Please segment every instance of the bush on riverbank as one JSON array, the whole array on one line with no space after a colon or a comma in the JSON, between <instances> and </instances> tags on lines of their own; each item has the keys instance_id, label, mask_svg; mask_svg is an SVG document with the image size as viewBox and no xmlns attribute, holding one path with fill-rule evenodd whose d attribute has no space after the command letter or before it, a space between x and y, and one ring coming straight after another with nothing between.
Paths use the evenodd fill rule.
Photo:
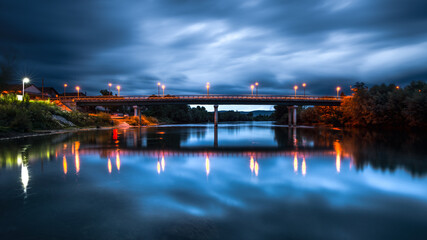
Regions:
<instances>
[{"instance_id":1,"label":"bush on riverbank","mask_svg":"<svg viewBox=\"0 0 427 240\"><path fill-rule=\"evenodd\" d=\"M353 89L353 96L344 98L342 105L338 107L328 106L317 106L304 109L299 108L298 115L298 122L310 125L327 125L340 126L363 127L387 127L399 128L406 127L427 128L427 83L419 81L417 82L412 82L407 86L403 88L398 87L392 84L388 85L375 85L369 89L364 83L356 83ZM287 107L276 106L276 120L281 123L287 119Z\"/></svg>"},{"instance_id":2,"label":"bush on riverbank","mask_svg":"<svg viewBox=\"0 0 427 240\"><path fill-rule=\"evenodd\" d=\"M30 132L33 130L45 130L60 129L68 127L65 123L60 121L53 116L59 116L79 127L83 127L106 126L111 124L111 119L109 115L104 113L96 115L91 115L75 111L71 112L62 111L58 106L48 101L31 101L26 95L24 101L18 101L16 95L11 94L0 96L0 127L4 133L5 131L26 132Z\"/></svg>"}]
</instances>

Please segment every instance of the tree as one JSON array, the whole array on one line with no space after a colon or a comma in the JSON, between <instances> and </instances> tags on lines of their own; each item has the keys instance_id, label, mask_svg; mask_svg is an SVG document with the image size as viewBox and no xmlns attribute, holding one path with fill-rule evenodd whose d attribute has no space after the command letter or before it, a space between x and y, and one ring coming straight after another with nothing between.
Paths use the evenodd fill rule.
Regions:
<instances>
[{"instance_id":1,"label":"tree","mask_svg":"<svg viewBox=\"0 0 427 240\"><path fill-rule=\"evenodd\" d=\"M112 92L111 92L106 89L102 90L100 90L100 93L104 96L108 95L112 95Z\"/></svg>"},{"instance_id":2,"label":"tree","mask_svg":"<svg viewBox=\"0 0 427 240\"><path fill-rule=\"evenodd\" d=\"M17 53L14 49L9 51L3 52L0 57L0 87L4 86L11 83L13 80L13 75L16 70L17 60Z\"/></svg>"}]
</instances>

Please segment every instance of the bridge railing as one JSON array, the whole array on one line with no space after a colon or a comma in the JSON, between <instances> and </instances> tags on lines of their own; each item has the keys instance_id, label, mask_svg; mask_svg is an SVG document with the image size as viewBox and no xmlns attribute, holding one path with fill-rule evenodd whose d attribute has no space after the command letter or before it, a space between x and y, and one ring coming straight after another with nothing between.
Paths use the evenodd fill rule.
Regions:
<instances>
[{"instance_id":1,"label":"bridge railing","mask_svg":"<svg viewBox=\"0 0 427 240\"><path fill-rule=\"evenodd\" d=\"M237 99L268 100L341 100L345 97L325 96L321 96L287 95L219 95L221 94L209 95L204 95L175 95L157 96L149 95L127 96L84 96L80 97L74 96L60 96L55 99L62 100L87 101L99 101L101 100L106 101L129 100L165 100L178 99L187 100L198 99L215 100L219 100L223 99L226 100Z\"/></svg>"}]
</instances>

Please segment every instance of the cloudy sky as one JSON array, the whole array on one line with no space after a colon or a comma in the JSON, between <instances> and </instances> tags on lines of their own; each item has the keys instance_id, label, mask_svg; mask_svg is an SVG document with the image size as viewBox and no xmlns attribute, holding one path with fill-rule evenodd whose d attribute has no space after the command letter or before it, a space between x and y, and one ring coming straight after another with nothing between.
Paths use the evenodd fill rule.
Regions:
<instances>
[{"instance_id":1,"label":"cloudy sky","mask_svg":"<svg viewBox=\"0 0 427 240\"><path fill-rule=\"evenodd\" d=\"M307 83L307 94L335 94L334 88L339 85L347 92L350 85L357 81L363 81L371 85L375 83L394 83L405 86L410 80L427 80L427 0L280 0L271 1L249 0L215 0L211 1L195 0L156 0L146 1L136 0L122 1L109 0L63 1L41 0L36 1L2 0L0 4L0 51L5 52L12 50L17 51L20 65L15 83L19 83L20 76L29 75L36 84L44 78L47 85L59 88L66 82L71 87L78 85L90 94L98 94L100 89L106 89L108 82L122 85L122 94L152 94L157 92L156 84L160 81L166 85L166 92L172 94L205 94L205 83L210 81L212 94L250 94L250 85L256 81L260 83L260 94L293 94L292 86Z\"/></svg>"}]
</instances>

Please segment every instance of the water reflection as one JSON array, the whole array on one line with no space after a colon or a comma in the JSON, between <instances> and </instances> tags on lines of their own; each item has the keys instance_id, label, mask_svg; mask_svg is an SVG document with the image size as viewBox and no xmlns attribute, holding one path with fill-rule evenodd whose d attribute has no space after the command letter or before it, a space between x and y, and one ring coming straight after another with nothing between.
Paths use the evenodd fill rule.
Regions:
<instances>
[{"instance_id":1,"label":"water reflection","mask_svg":"<svg viewBox=\"0 0 427 240\"><path fill-rule=\"evenodd\" d=\"M27 164L22 163L21 168L21 181L23 189L25 195L25 197L27 193L27 189L29 180L29 173Z\"/></svg>"},{"instance_id":2,"label":"water reflection","mask_svg":"<svg viewBox=\"0 0 427 240\"><path fill-rule=\"evenodd\" d=\"M0 189L4 195L0 198L5 207L2 212L11 218L0 223L4 229L12 229L18 221L27 222L21 234L34 233L33 238L42 238L38 232L50 232L52 228L64 230L72 239L81 239L80 231L72 231L58 223L66 222L70 229L79 229L82 225L87 226L87 234L94 239L117 239L125 231L129 236L150 239L183 239L193 233L196 239L216 238L209 234L218 233L217 238L251 239L245 233L249 228L254 239L307 238L345 239L348 233L356 239L365 239L372 234L374 239L402 237L394 232L411 228L404 224L399 228L391 227L402 221L414 223L411 227L420 233L427 207L426 172L425 151L422 143L426 136L411 136L399 135L399 140L386 141L391 136L310 128L287 128L268 125L243 125L219 127L217 132L209 126L176 127L172 126L73 133L9 142L0 145ZM33 214L30 222L21 217L26 207L17 206L15 192L9 189L20 189L26 196L25 202L30 203L35 213L55 210L54 217L47 214ZM370 227L375 223L376 231L367 235L361 233L365 223ZM53 224L37 224L46 219ZM73 160L76 174L67 174L72 172ZM405 211L398 210L405 203ZM102 222L101 227L92 222ZM316 229L325 229L320 234ZM6 239L17 239L7 235Z\"/></svg>"},{"instance_id":3,"label":"water reflection","mask_svg":"<svg viewBox=\"0 0 427 240\"><path fill-rule=\"evenodd\" d=\"M63 159L63 173L66 175L68 171L67 162L66 156L64 154Z\"/></svg>"}]
</instances>

